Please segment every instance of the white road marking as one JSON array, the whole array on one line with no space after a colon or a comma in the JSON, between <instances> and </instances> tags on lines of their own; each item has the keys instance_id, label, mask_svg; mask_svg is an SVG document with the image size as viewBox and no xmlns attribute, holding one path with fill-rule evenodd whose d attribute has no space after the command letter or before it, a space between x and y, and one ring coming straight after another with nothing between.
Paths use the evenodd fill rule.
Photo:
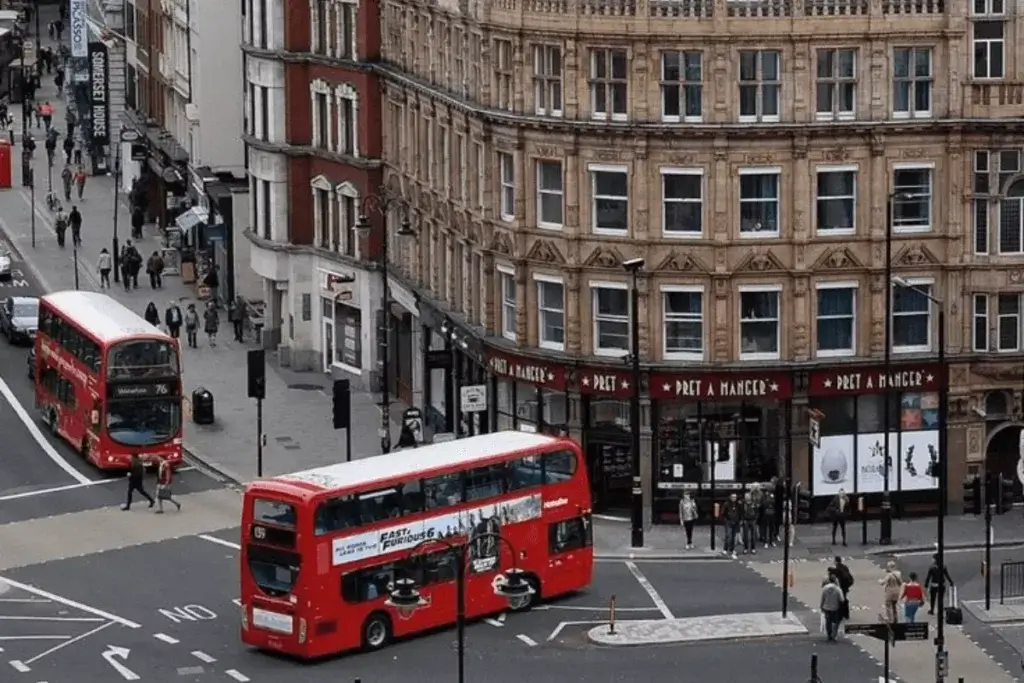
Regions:
<instances>
[{"instance_id":1,"label":"white road marking","mask_svg":"<svg viewBox=\"0 0 1024 683\"><path fill-rule=\"evenodd\" d=\"M61 469L80 484L91 485L93 481L73 467L64 457L59 454L42 433L36 422L20 403L6 382L0 377L0 393L9 404L43 452Z\"/></svg>"},{"instance_id":2,"label":"white road marking","mask_svg":"<svg viewBox=\"0 0 1024 683\"><path fill-rule=\"evenodd\" d=\"M118 479L105 479L101 480L91 480L86 482L24 492L0 496L0 502L23 499L52 494L94 486L113 483L119 483L123 484L124 482Z\"/></svg>"},{"instance_id":3,"label":"white road marking","mask_svg":"<svg viewBox=\"0 0 1024 683\"><path fill-rule=\"evenodd\" d=\"M201 651L192 651L191 653L194 657L207 664L211 664L217 661L215 658Z\"/></svg>"},{"instance_id":4,"label":"white road marking","mask_svg":"<svg viewBox=\"0 0 1024 683\"><path fill-rule=\"evenodd\" d=\"M619 522L629 522L629 517L612 515L592 513L591 518L598 519L606 521Z\"/></svg>"},{"instance_id":5,"label":"white road marking","mask_svg":"<svg viewBox=\"0 0 1024 683\"><path fill-rule=\"evenodd\" d=\"M14 660L9 662L12 667L19 672L23 673L27 673L31 670L29 666L22 662L18 660Z\"/></svg>"},{"instance_id":6,"label":"white road marking","mask_svg":"<svg viewBox=\"0 0 1024 683\"><path fill-rule=\"evenodd\" d=\"M527 645L527 646L534 647L539 644L534 640L528 636L523 634L517 634L516 638Z\"/></svg>"},{"instance_id":7,"label":"white road marking","mask_svg":"<svg viewBox=\"0 0 1024 683\"><path fill-rule=\"evenodd\" d=\"M58 622L74 622L93 623L106 621L106 619L95 617L45 617L23 616L5 616L0 616L0 621L35 621Z\"/></svg>"},{"instance_id":8,"label":"white road marking","mask_svg":"<svg viewBox=\"0 0 1024 683\"><path fill-rule=\"evenodd\" d=\"M609 606L597 607L566 605L541 605L531 608L534 610L563 610L578 611L601 612L609 612ZM635 607L616 607L616 612L635 612L639 613L646 612L658 611L658 607L645 607L641 608Z\"/></svg>"},{"instance_id":9,"label":"white road marking","mask_svg":"<svg viewBox=\"0 0 1024 683\"><path fill-rule=\"evenodd\" d=\"M627 568L634 577L649 596L654 604L661 613L665 619L671 620L675 617L655 588L645 576L634 562L630 561L625 563Z\"/></svg>"},{"instance_id":10,"label":"white road marking","mask_svg":"<svg viewBox=\"0 0 1024 683\"><path fill-rule=\"evenodd\" d=\"M39 636L0 636L0 641L21 641L44 640L67 640L71 638L71 636L59 635L41 635Z\"/></svg>"},{"instance_id":11,"label":"white road marking","mask_svg":"<svg viewBox=\"0 0 1024 683\"><path fill-rule=\"evenodd\" d=\"M227 675L236 681L240 683L246 683L251 680L246 676L238 671L234 669L230 669L225 671L226 675Z\"/></svg>"},{"instance_id":12,"label":"white road marking","mask_svg":"<svg viewBox=\"0 0 1024 683\"><path fill-rule=\"evenodd\" d=\"M571 626L606 624L609 622L603 621L585 620L587 621L566 621L559 623L547 638L547 641L554 641L566 627Z\"/></svg>"},{"instance_id":13,"label":"white road marking","mask_svg":"<svg viewBox=\"0 0 1024 683\"><path fill-rule=\"evenodd\" d=\"M80 641L101 631L110 626L116 622L106 622L96 628L67 640L35 656L27 661L29 665L76 642Z\"/></svg>"},{"instance_id":14,"label":"white road marking","mask_svg":"<svg viewBox=\"0 0 1024 683\"><path fill-rule=\"evenodd\" d=\"M898 558L920 556L931 556L935 554L935 549L900 553L894 553L893 557ZM976 548L961 548L945 549L944 554L984 553L984 547L978 547ZM1011 546L1003 546L996 548L992 550L1001 551L1016 550L1024 548L1024 544Z\"/></svg>"},{"instance_id":15,"label":"white road marking","mask_svg":"<svg viewBox=\"0 0 1024 683\"><path fill-rule=\"evenodd\" d=\"M47 604L51 602L50 600L35 598L0 598L0 603L28 603Z\"/></svg>"},{"instance_id":16,"label":"white road marking","mask_svg":"<svg viewBox=\"0 0 1024 683\"><path fill-rule=\"evenodd\" d=\"M482 620L486 623L492 626L500 628L504 626L504 623L496 619L490 618Z\"/></svg>"},{"instance_id":17,"label":"white road marking","mask_svg":"<svg viewBox=\"0 0 1024 683\"><path fill-rule=\"evenodd\" d=\"M209 542L233 549L238 550L241 548L240 544L213 536L205 534L198 535L198 537Z\"/></svg>"},{"instance_id":18,"label":"white road marking","mask_svg":"<svg viewBox=\"0 0 1024 683\"><path fill-rule=\"evenodd\" d=\"M169 644L177 644L181 641L168 635L163 633L157 633L153 635L155 638Z\"/></svg>"},{"instance_id":19,"label":"white road marking","mask_svg":"<svg viewBox=\"0 0 1024 683\"><path fill-rule=\"evenodd\" d=\"M31 585L12 580L4 577L0 577L0 582L20 590L64 605L108 620L126 627L134 629L141 628L140 624L107 612L35 587Z\"/></svg>"}]
</instances>

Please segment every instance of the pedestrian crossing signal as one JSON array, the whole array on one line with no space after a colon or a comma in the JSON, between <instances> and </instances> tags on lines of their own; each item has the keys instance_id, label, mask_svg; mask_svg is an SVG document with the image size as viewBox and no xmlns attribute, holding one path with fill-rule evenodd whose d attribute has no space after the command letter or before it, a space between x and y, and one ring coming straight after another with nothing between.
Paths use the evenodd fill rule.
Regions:
<instances>
[{"instance_id":1,"label":"pedestrian crossing signal","mask_svg":"<svg viewBox=\"0 0 1024 683\"><path fill-rule=\"evenodd\" d=\"M1005 477L999 476L998 483L998 494L996 500L996 510L997 514L1004 514L1011 511L1014 503L1015 493L1013 480Z\"/></svg>"},{"instance_id":2,"label":"pedestrian crossing signal","mask_svg":"<svg viewBox=\"0 0 1024 683\"><path fill-rule=\"evenodd\" d=\"M963 501L965 514L981 515L982 510L982 489L981 485L982 481L978 475L973 475L965 479L963 483Z\"/></svg>"}]
</instances>

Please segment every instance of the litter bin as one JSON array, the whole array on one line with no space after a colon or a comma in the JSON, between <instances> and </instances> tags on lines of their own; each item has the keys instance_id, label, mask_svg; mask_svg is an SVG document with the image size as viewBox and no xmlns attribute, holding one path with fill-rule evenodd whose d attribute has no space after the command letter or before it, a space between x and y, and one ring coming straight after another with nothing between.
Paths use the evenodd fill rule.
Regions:
<instances>
[{"instance_id":1,"label":"litter bin","mask_svg":"<svg viewBox=\"0 0 1024 683\"><path fill-rule=\"evenodd\" d=\"M192 405L192 418L194 423L203 425L214 424L214 399L212 393L204 387L197 387L192 393L191 403Z\"/></svg>"}]
</instances>

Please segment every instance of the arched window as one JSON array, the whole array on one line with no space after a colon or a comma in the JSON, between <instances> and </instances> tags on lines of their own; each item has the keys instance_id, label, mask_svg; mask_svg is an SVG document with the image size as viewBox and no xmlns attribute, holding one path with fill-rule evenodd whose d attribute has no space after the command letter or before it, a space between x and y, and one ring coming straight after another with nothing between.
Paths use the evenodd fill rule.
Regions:
<instances>
[{"instance_id":1,"label":"arched window","mask_svg":"<svg viewBox=\"0 0 1024 683\"><path fill-rule=\"evenodd\" d=\"M1004 198L1000 199L999 212L1000 235L999 246L1001 254L1019 254L1024 253L1024 177L1012 183L1007 189Z\"/></svg>"}]
</instances>

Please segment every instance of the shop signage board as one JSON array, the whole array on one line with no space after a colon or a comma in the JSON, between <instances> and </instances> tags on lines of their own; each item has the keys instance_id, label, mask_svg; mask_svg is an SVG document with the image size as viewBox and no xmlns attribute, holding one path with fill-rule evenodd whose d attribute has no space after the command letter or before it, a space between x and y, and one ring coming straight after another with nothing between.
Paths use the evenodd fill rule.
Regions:
<instances>
[{"instance_id":1,"label":"shop signage board","mask_svg":"<svg viewBox=\"0 0 1024 683\"><path fill-rule=\"evenodd\" d=\"M942 375L940 366L930 364L919 365L897 365L890 367L889 372L882 366L876 366L857 368L841 367L811 371L809 378L808 393L812 396L835 396L883 393L888 386L892 391L918 393L938 392Z\"/></svg>"},{"instance_id":2,"label":"shop signage board","mask_svg":"<svg viewBox=\"0 0 1024 683\"><path fill-rule=\"evenodd\" d=\"M88 43L88 54L90 81L91 135L93 143L100 147L108 145L110 138L109 113L109 67L107 46L103 43L97 41Z\"/></svg>"},{"instance_id":3,"label":"shop signage board","mask_svg":"<svg viewBox=\"0 0 1024 683\"><path fill-rule=\"evenodd\" d=\"M70 36L70 42L71 56L75 58L87 58L88 52L87 0L69 0Z\"/></svg>"},{"instance_id":4,"label":"shop signage board","mask_svg":"<svg viewBox=\"0 0 1024 683\"><path fill-rule=\"evenodd\" d=\"M635 388L635 383L631 373L607 368L588 368L584 367L577 371L577 382L580 392L584 394L626 398L632 395Z\"/></svg>"},{"instance_id":5,"label":"shop signage board","mask_svg":"<svg viewBox=\"0 0 1024 683\"><path fill-rule=\"evenodd\" d=\"M488 355L487 363L490 371L500 379L507 379L530 384L559 391L564 391L566 387L566 373L564 365L546 362L542 360L517 356L491 350Z\"/></svg>"},{"instance_id":6,"label":"shop signage board","mask_svg":"<svg viewBox=\"0 0 1024 683\"><path fill-rule=\"evenodd\" d=\"M649 392L652 399L690 401L727 401L784 400L790 398L793 392L792 376L788 373L771 371L759 372L713 373L667 373L659 372L651 373L649 383Z\"/></svg>"},{"instance_id":7,"label":"shop signage board","mask_svg":"<svg viewBox=\"0 0 1024 683\"><path fill-rule=\"evenodd\" d=\"M483 412L487 410L487 388L484 384L464 386L460 388L461 410L465 413Z\"/></svg>"}]
</instances>

